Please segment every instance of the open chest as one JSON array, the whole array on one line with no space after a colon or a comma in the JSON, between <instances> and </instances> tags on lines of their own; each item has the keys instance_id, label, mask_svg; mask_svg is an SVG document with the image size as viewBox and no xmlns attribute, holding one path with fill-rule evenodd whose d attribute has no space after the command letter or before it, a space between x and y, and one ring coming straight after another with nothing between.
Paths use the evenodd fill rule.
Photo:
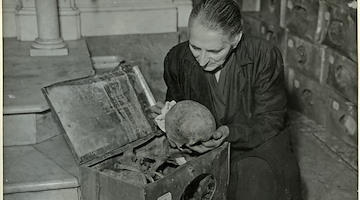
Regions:
<instances>
[{"instance_id":1,"label":"open chest","mask_svg":"<svg viewBox=\"0 0 360 200\"><path fill-rule=\"evenodd\" d=\"M80 175L81 195L84 200L108 200L112 199L135 200L184 200L197 199L208 200L212 199L217 200L226 199L226 191L229 179L229 144L225 143L216 149L201 155L189 154L175 150L168 145L166 136L157 129L153 121L147 117L150 103L147 97L148 90L132 65L124 65L115 70L84 78L57 83L43 88L42 91L59 123L63 129L67 143L80 167Z\"/></svg>"}]
</instances>

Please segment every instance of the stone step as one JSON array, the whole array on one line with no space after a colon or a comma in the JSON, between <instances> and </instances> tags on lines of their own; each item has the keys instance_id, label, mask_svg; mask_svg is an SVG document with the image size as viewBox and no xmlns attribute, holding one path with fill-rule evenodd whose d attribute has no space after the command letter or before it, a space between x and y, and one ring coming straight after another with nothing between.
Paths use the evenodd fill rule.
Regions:
<instances>
[{"instance_id":1,"label":"stone step","mask_svg":"<svg viewBox=\"0 0 360 200\"><path fill-rule=\"evenodd\" d=\"M61 129L56 122L50 110L39 113L12 114L8 115L4 115L3 119L4 125L4 146L24 145L31 144L35 144L44 141L61 133Z\"/></svg>"},{"instance_id":2,"label":"stone step","mask_svg":"<svg viewBox=\"0 0 360 200\"><path fill-rule=\"evenodd\" d=\"M90 57L85 40L71 41L66 42L69 52L69 56L63 56L33 57L29 56L29 52L32 42L21 42L14 39L4 39L4 105L3 110L4 116L4 146L35 144L60 134L61 130L56 123L49 109L49 107L41 91L42 87L58 82L83 77L88 76L94 73Z\"/></svg>"},{"instance_id":3,"label":"stone step","mask_svg":"<svg viewBox=\"0 0 360 200\"><path fill-rule=\"evenodd\" d=\"M4 147L4 200L21 199L33 200L42 199L57 200L63 199L76 200L80 199L79 184L78 178L80 173L79 168L73 157L73 156L62 135L58 135L46 141L33 145Z\"/></svg>"}]
</instances>

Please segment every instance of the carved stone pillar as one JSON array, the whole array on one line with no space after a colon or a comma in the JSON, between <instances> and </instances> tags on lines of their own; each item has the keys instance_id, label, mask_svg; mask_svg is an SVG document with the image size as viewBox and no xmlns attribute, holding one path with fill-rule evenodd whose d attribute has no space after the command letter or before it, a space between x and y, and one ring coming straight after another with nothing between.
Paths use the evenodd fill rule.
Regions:
<instances>
[{"instance_id":1,"label":"carved stone pillar","mask_svg":"<svg viewBox=\"0 0 360 200\"><path fill-rule=\"evenodd\" d=\"M68 55L68 50L66 47L66 45L60 35L59 17L58 13L57 0L35 0L36 10L36 14L38 29L38 38L36 38L30 50L30 56L55 56Z\"/></svg>"}]
</instances>

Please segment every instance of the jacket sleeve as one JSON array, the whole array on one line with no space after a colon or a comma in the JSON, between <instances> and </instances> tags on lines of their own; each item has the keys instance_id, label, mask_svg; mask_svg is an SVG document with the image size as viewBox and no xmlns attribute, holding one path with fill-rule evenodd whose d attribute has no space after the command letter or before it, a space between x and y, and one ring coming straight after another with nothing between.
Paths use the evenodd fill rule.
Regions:
<instances>
[{"instance_id":1,"label":"jacket sleeve","mask_svg":"<svg viewBox=\"0 0 360 200\"><path fill-rule=\"evenodd\" d=\"M256 147L275 136L283 130L285 125L286 105L287 101L284 83L284 69L282 57L280 52L275 46L268 54L264 55L257 61L254 64L255 69L253 78L255 78L252 85L252 97L248 97L252 100L250 111L248 114L242 113L237 113L231 122L228 126L230 131L227 141L231 142L233 148L247 149Z\"/></svg>"},{"instance_id":2,"label":"jacket sleeve","mask_svg":"<svg viewBox=\"0 0 360 200\"><path fill-rule=\"evenodd\" d=\"M178 62L179 62L176 57L176 53L173 48L166 56L164 62L164 80L167 86L166 98L166 102L167 101L175 100L177 102L184 99L184 96L182 88L180 81L180 76L178 68L179 66Z\"/></svg>"}]
</instances>

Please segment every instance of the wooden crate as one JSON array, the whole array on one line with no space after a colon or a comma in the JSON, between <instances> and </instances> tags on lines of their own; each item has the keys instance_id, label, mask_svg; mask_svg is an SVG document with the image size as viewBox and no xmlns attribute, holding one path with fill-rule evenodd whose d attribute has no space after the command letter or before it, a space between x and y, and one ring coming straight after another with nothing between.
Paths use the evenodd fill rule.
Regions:
<instances>
[{"instance_id":1,"label":"wooden crate","mask_svg":"<svg viewBox=\"0 0 360 200\"><path fill-rule=\"evenodd\" d=\"M150 103L147 97L147 93L132 66L124 65L116 70L80 79L67 81L51 85L44 88L42 90L51 108L64 131L66 140L76 160L80 166L80 173L81 193L84 200L110 200L117 199L132 200L136 199L151 200L189 200L197 195L204 195L204 199L226 200L226 190L229 179L229 144L225 143L221 146L202 155L185 153L170 147L164 134L157 128L152 120L148 118L148 107Z\"/></svg>"}]
</instances>

